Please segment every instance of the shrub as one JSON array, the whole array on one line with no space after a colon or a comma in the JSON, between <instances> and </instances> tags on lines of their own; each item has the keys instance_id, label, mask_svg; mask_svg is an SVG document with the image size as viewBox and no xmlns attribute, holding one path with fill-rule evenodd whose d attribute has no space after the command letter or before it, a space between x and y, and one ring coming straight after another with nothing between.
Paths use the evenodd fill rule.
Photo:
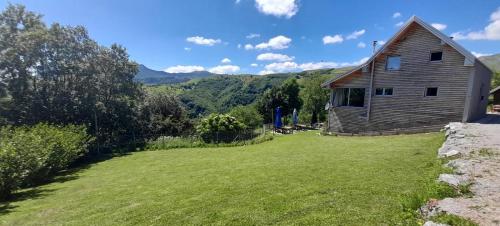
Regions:
<instances>
[{"instance_id":1,"label":"shrub","mask_svg":"<svg viewBox=\"0 0 500 226\"><path fill-rule=\"evenodd\" d=\"M22 186L28 186L44 180L50 175L58 171L66 168L73 162L87 151L87 147L91 139L87 134L85 126L79 126L69 125L64 127L60 127L43 124L39 124L32 127L7 127L0 129L0 194L1 198L7 197L15 190Z\"/></svg>"},{"instance_id":2,"label":"shrub","mask_svg":"<svg viewBox=\"0 0 500 226\"><path fill-rule=\"evenodd\" d=\"M239 122L236 118L228 114L210 114L209 116L201 120L200 124L197 126L196 130L199 135L203 141L212 143L213 142L230 142L237 138L238 134L243 131L246 127L243 123Z\"/></svg>"},{"instance_id":3,"label":"shrub","mask_svg":"<svg viewBox=\"0 0 500 226\"><path fill-rule=\"evenodd\" d=\"M239 121L243 123L247 128L254 129L262 126L263 122L263 118L262 116L257 110L254 106L237 106L231 110L229 114L234 117Z\"/></svg>"}]
</instances>

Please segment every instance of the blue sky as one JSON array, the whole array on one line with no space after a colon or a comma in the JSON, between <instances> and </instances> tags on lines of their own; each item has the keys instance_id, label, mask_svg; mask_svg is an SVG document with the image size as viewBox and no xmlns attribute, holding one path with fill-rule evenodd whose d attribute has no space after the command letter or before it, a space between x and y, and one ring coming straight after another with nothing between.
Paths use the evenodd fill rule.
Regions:
<instances>
[{"instance_id":1,"label":"blue sky","mask_svg":"<svg viewBox=\"0 0 500 226\"><path fill-rule=\"evenodd\" d=\"M126 47L132 59L153 69L174 72L205 69L215 72L234 73L267 73L343 66L356 64L371 54L371 41L376 40L384 41L391 37L398 29L398 23L406 21L411 15L416 15L429 23L435 23L444 33L455 36L463 46L477 54L489 54L500 53L500 1L429 1L381 0L373 3L359 0L342 1L312 0L159 0L152 1L104 0L44 0L6 1L0 0L0 5L3 9L9 2L25 4L28 9L43 14L45 23L58 22L65 25L82 25L89 29L90 36L106 47L113 43L118 43Z\"/></svg>"}]
</instances>

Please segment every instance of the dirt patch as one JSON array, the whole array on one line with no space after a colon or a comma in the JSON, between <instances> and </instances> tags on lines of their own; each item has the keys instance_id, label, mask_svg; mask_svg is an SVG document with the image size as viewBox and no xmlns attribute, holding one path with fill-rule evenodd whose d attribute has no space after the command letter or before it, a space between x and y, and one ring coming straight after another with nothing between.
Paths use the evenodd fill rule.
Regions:
<instances>
[{"instance_id":1,"label":"dirt patch","mask_svg":"<svg viewBox=\"0 0 500 226\"><path fill-rule=\"evenodd\" d=\"M452 159L446 164L454 169L454 174L441 175L440 180L444 182L449 183L453 186L469 186L471 196L452 198L448 198L438 201L437 208L440 211L468 218L482 225L500 225L500 115L487 115L489 116L475 123L451 123L445 127L447 139L439 151L439 157Z\"/></svg>"}]
</instances>

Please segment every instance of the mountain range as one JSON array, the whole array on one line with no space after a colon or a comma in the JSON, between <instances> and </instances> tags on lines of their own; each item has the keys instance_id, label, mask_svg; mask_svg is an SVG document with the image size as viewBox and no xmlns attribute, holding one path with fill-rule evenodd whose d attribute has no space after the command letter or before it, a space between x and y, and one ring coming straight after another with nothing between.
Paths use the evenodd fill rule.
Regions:
<instances>
[{"instance_id":1,"label":"mountain range","mask_svg":"<svg viewBox=\"0 0 500 226\"><path fill-rule=\"evenodd\" d=\"M218 75L207 71L197 71L186 73L170 73L163 71L157 71L149 68L144 65L140 64L138 73L135 77L136 80L148 85L163 84L176 84L185 82L189 81L193 79L210 77ZM482 56L478 58L484 63L491 69L496 72L500 72L500 54L494 54L496 55ZM331 69L316 70L319 71L323 71L327 73L331 71ZM335 71L343 71L342 69L338 69Z\"/></svg>"},{"instance_id":2,"label":"mountain range","mask_svg":"<svg viewBox=\"0 0 500 226\"><path fill-rule=\"evenodd\" d=\"M174 84L179 83L186 82L192 79L199 78L203 78L211 76L216 75L207 71L198 71L187 73L170 73L163 71L157 71L149 68L144 65L140 64L139 67L139 71L135 77L136 80L146 84Z\"/></svg>"}]
</instances>

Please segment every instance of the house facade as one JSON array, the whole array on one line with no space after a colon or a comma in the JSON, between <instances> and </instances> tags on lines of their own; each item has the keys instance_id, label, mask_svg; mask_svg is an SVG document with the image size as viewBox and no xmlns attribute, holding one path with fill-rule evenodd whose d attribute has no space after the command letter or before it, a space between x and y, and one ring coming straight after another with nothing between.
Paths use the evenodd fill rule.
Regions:
<instances>
[{"instance_id":1,"label":"house facade","mask_svg":"<svg viewBox=\"0 0 500 226\"><path fill-rule=\"evenodd\" d=\"M447 36L420 19L414 16L385 44L377 50L368 61L348 72L325 82L322 86L331 90L331 96L328 109L329 113L327 130L340 133L365 133L387 131L426 131L437 130L447 123L454 121L470 122L485 116L488 100L492 72L473 55Z\"/></svg>"},{"instance_id":2,"label":"house facade","mask_svg":"<svg viewBox=\"0 0 500 226\"><path fill-rule=\"evenodd\" d=\"M500 112L500 86L497 87L490 91L490 95L494 96L493 97L492 105L493 105L492 111L496 112Z\"/></svg>"}]
</instances>

